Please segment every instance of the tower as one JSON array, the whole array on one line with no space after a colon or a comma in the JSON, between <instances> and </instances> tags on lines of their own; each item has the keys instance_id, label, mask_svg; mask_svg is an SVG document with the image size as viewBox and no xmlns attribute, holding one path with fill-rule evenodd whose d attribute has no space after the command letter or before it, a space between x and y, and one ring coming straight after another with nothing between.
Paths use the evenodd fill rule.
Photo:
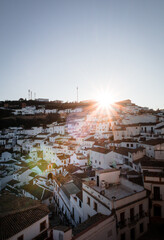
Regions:
<instances>
[{"instance_id":1,"label":"tower","mask_svg":"<svg viewBox=\"0 0 164 240\"><path fill-rule=\"evenodd\" d=\"M30 95L30 88L28 91L28 99L29 101L31 96Z\"/></svg>"}]
</instances>

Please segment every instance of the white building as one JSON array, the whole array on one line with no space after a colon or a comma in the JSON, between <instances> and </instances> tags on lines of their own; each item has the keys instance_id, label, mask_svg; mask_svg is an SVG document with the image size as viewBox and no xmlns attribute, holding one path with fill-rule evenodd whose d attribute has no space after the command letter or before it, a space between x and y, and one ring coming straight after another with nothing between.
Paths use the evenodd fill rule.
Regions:
<instances>
[{"instance_id":1,"label":"white building","mask_svg":"<svg viewBox=\"0 0 164 240\"><path fill-rule=\"evenodd\" d=\"M157 221L163 219L164 219L164 171L163 173L164 166L164 162L162 161L158 161L149 159L149 160L142 161L141 164L143 172L144 180L144 187L150 192L150 196L149 196L151 203L150 213L151 217Z\"/></svg>"},{"instance_id":2,"label":"white building","mask_svg":"<svg viewBox=\"0 0 164 240\"><path fill-rule=\"evenodd\" d=\"M7 194L0 196L0 204L3 210L3 213L0 218L1 222L0 235L0 239L15 240L30 240L35 238L40 239L42 235L42 239L46 239L49 235L49 231L48 230L49 226L49 222L48 215L49 211L47 207L45 205L41 204L37 201L28 198L22 197L17 197L12 194Z\"/></svg>"},{"instance_id":3,"label":"white building","mask_svg":"<svg viewBox=\"0 0 164 240\"><path fill-rule=\"evenodd\" d=\"M101 170L96 172L96 181L91 181L83 183L83 201L84 215L84 219L87 219L93 216L97 213L101 213L106 215L110 215L113 210L116 218L117 234L117 239L136 239L138 238L147 231L148 219L148 200L146 190L142 187L131 182L126 179L120 177L120 170Z\"/></svg>"},{"instance_id":4,"label":"white building","mask_svg":"<svg viewBox=\"0 0 164 240\"><path fill-rule=\"evenodd\" d=\"M83 166L88 164L88 158L81 153L74 153L70 158L70 164L79 165L79 166Z\"/></svg>"},{"instance_id":5,"label":"white building","mask_svg":"<svg viewBox=\"0 0 164 240\"><path fill-rule=\"evenodd\" d=\"M160 160L164 159L164 139L158 138L159 139L154 139L148 140L144 142L141 143L141 147L142 145L146 150L146 154L148 157L152 157L158 160Z\"/></svg>"}]
</instances>

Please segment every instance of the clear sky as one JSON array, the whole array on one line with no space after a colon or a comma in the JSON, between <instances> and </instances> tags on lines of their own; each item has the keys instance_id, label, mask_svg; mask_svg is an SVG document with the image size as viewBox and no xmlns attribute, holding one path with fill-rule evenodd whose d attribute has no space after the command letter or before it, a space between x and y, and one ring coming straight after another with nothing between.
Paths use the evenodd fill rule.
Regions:
<instances>
[{"instance_id":1,"label":"clear sky","mask_svg":"<svg viewBox=\"0 0 164 240\"><path fill-rule=\"evenodd\" d=\"M79 86L79 100L91 99L96 97L97 92L101 89L108 89L115 96L116 100L130 99L138 105L156 108L164 108L164 0L0 0L0 100L11 99L28 98L28 88L37 93L35 97L44 97L54 100L58 99L66 101L76 101L76 87Z\"/></svg>"}]
</instances>

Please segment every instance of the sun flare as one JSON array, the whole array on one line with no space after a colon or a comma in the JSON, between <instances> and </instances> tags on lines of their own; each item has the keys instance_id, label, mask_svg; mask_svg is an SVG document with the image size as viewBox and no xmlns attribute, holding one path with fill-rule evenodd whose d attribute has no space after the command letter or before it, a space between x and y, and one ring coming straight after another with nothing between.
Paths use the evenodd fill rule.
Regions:
<instances>
[{"instance_id":1,"label":"sun flare","mask_svg":"<svg viewBox=\"0 0 164 240\"><path fill-rule=\"evenodd\" d=\"M109 108L114 102L115 101L114 98L111 93L103 92L102 93L98 95L96 99L100 108Z\"/></svg>"}]
</instances>

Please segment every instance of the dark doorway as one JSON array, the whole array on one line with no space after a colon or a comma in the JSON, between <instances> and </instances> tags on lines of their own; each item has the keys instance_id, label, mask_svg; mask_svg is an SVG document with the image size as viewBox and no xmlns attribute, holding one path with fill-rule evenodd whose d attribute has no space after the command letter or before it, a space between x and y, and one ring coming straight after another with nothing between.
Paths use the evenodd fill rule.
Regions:
<instances>
[{"instance_id":1,"label":"dark doorway","mask_svg":"<svg viewBox=\"0 0 164 240\"><path fill-rule=\"evenodd\" d=\"M133 227L130 232L131 240L135 240L135 229Z\"/></svg>"},{"instance_id":2,"label":"dark doorway","mask_svg":"<svg viewBox=\"0 0 164 240\"><path fill-rule=\"evenodd\" d=\"M50 173L48 175L48 180L51 179L53 179L53 175L54 174Z\"/></svg>"},{"instance_id":3,"label":"dark doorway","mask_svg":"<svg viewBox=\"0 0 164 240\"><path fill-rule=\"evenodd\" d=\"M154 205L154 216L157 217L161 217L161 206L159 205Z\"/></svg>"}]
</instances>

